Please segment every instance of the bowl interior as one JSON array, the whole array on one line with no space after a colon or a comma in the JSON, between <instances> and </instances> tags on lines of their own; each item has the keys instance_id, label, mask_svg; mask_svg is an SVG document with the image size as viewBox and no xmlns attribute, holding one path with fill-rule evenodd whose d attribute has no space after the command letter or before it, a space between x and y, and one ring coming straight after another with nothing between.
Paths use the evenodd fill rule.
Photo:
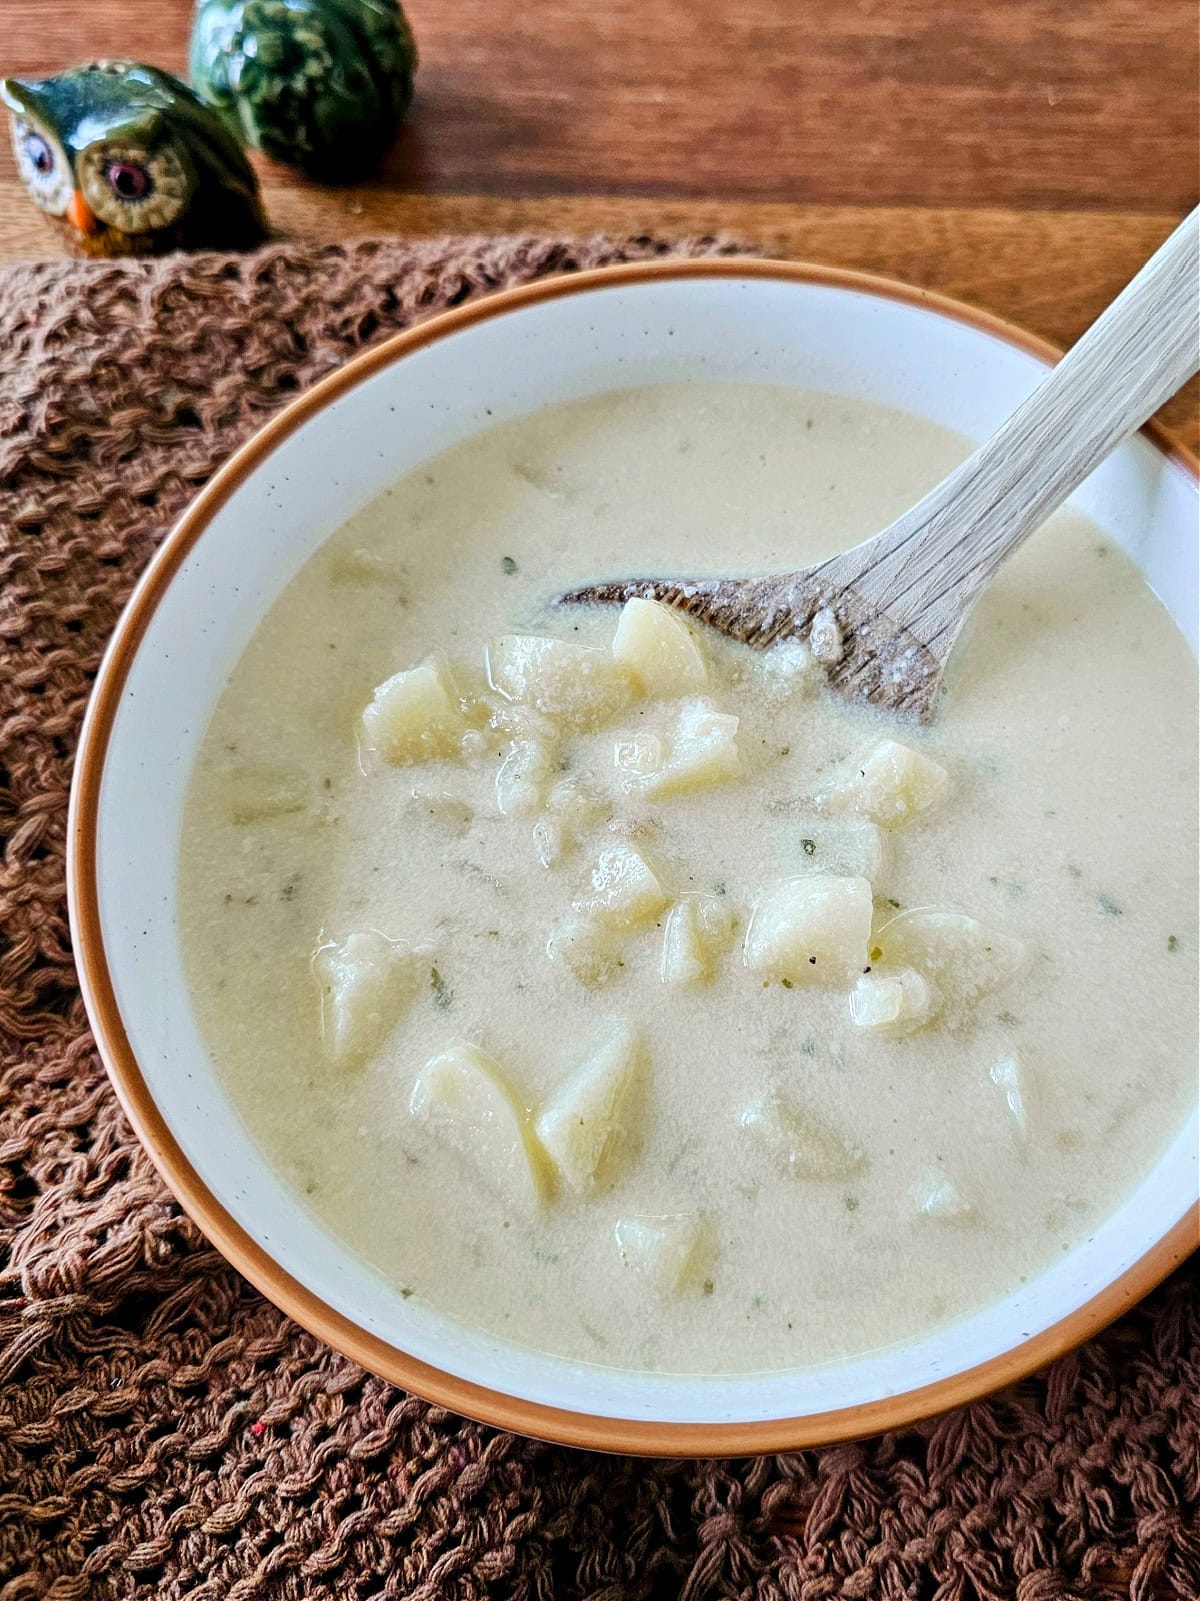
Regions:
<instances>
[{"instance_id":1,"label":"bowl interior","mask_svg":"<svg viewBox=\"0 0 1200 1601\"><path fill-rule=\"evenodd\" d=\"M535 299L428 340L328 399L301 402L302 421L246 470L236 461L185 520L175 553L197 533L166 586L151 576L156 604L140 608L145 627L127 627L105 672L110 681L127 665L107 737L95 843L95 904L113 998L146 1092L204 1188L271 1262L356 1327L431 1367L499 1392L590 1417L705 1424L805 1418L900 1395L979 1366L1048 1329L1122 1276L1166 1234L1196 1198L1196 1130L1193 1118L1127 1202L1086 1242L1008 1299L918 1342L821 1368L723 1380L614 1373L506 1346L402 1298L311 1218L268 1170L221 1089L192 1016L175 925L176 857L185 784L212 707L232 666L273 598L328 535L390 482L425 458L496 421L607 389L689 379L758 380L820 389L894 405L978 439L991 431L1040 378L1041 358L935 308L857 286L744 273L726 263L720 273L676 271ZM1196 488L1191 473L1140 437L1121 447L1073 501L1132 555L1196 649ZM287 1303L274 1270L242 1261L262 1287ZM118 1066L118 1083L138 1122L141 1091ZM96 1018L110 1062L118 1027ZM97 957L84 951L85 982ZM172 1159L158 1140L160 1165Z\"/></svg>"}]
</instances>

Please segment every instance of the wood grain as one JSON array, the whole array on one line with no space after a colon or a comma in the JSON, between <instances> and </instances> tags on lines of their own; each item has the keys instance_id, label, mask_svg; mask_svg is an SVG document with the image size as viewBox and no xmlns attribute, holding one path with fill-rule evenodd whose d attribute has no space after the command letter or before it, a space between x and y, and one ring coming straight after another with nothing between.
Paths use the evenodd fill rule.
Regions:
<instances>
[{"instance_id":1,"label":"wood grain","mask_svg":"<svg viewBox=\"0 0 1200 1601\"><path fill-rule=\"evenodd\" d=\"M272 196L272 211L285 236L331 241L382 233L422 236L471 233L729 234L767 255L818 261L897 277L986 308L1063 346L1073 342L1160 244L1178 220L1176 216L966 209L811 207L767 203L669 202L622 197L509 199L476 196L434 197L398 192L326 190L309 197L288 191ZM0 185L0 260L57 255L59 241L12 181ZM1200 389L1195 380L1158 415L1193 450L1200 434Z\"/></svg>"},{"instance_id":2,"label":"wood grain","mask_svg":"<svg viewBox=\"0 0 1200 1601\"><path fill-rule=\"evenodd\" d=\"M530 9L510 0L407 0L423 51L417 100L406 131L380 173L350 175L342 188L317 187L277 164L259 162L268 212L282 235L326 241L376 233L730 233L765 253L879 271L982 305L1061 344L1070 344L1145 260L1192 202L1195 185L1197 46L1192 0L1011 1L989 8L964 0L676 0L574 0ZM183 68L190 0L91 0L87 7L49 8L37 0L0 0L0 70L47 73L88 57L133 50L167 67ZM60 243L18 187L6 140L0 139L0 260L58 255ZM1195 385L1163 413L1166 423L1194 444L1199 410Z\"/></svg>"},{"instance_id":3,"label":"wood grain","mask_svg":"<svg viewBox=\"0 0 1200 1601\"><path fill-rule=\"evenodd\" d=\"M371 187L442 193L602 194L783 200L827 204L899 204L1133 208L1182 214L1196 200L1197 36L1194 0L1000 0L637 0L566 0L533 6L513 0L406 0L423 59L410 126ZM5 71L52 71L90 57L135 54L174 71L184 67L190 0L97 0L55 7L40 0L0 0L0 56Z\"/></svg>"}]
</instances>

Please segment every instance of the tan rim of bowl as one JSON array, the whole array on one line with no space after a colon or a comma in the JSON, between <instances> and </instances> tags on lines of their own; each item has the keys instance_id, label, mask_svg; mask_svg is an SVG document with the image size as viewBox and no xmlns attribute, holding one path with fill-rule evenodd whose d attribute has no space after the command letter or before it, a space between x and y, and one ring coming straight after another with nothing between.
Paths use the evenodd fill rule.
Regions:
<instances>
[{"instance_id":1,"label":"tan rim of bowl","mask_svg":"<svg viewBox=\"0 0 1200 1601\"><path fill-rule=\"evenodd\" d=\"M255 1287L302 1326L368 1370L437 1404L499 1427L576 1446L645 1455L718 1456L777 1452L893 1430L978 1398L1024 1377L1092 1336L1147 1294L1200 1244L1200 1219L1189 1210L1129 1271L1061 1321L986 1362L937 1382L875 1401L816 1414L743 1423L680 1423L604 1417L535 1403L449 1374L372 1335L329 1306L275 1262L222 1206L184 1155L153 1100L127 1038L112 986L99 915L96 874L98 805L108 742L131 662L163 593L217 511L277 446L309 418L371 375L437 340L520 307L565 296L655 280L741 277L838 287L927 309L964 323L1050 363L1062 352L1013 324L950 299L884 278L816 265L744 258L710 258L610 267L545 280L501 292L436 317L359 355L287 406L234 454L187 508L148 567L121 617L100 669L81 732L69 812L68 895L74 950L85 1002L99 1050L120 1102L163 1179L202 1232ZM1144 431L1159 450L1200 478L1200 464L1157 425Z\"/></svg>"}]
</instances>

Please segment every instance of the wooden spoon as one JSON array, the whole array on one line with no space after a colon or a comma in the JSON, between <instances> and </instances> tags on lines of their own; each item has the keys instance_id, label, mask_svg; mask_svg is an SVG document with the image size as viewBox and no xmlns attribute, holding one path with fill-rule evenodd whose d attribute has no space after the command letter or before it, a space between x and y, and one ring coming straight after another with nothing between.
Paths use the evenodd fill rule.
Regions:
<instances>
[{"instance_id":1,"label":"wooden spoon","mask_svg":"<svg viewBox=\"0 0 1200 1601\"><path fill-rule=\"evenodd\" d=\"M1185 220L1118 297L999 430L913 508L873 538L813 567L753 578L637 579L593 584L561 596L561 603L618 603L636 596L655 597L758 649L792 636L807 639L838 692L928 721L934 711L945 665L970 610L1005 558L1069 496L1111 450L1162 405L1200 366L1200 209Z\"/></svg>"}]
</instances>

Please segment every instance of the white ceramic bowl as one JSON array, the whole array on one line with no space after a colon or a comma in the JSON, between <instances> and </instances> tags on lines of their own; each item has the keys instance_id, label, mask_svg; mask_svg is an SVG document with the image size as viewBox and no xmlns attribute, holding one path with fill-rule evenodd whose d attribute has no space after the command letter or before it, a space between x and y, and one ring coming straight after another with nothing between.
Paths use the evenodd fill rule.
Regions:
<instances>
[{"instance_id":1,"label":"white ceramic bowl","mask_svg":"<svg viewBox=\"0 0 1200 1601\"><path fill-rule=\"evenodd\" d=\"M985 437L1037 382L1052 352L1027 335L960 306L880 280L799 266L721 260L611 269L516 290L438 318L360 358L297 401L236 456L184 515L134 596L103 665L84 732L73 799L70 881L73 927L88 1010L119 1095L163 1176L204 1231L255 1284L309 1328L395 1382L484 1420L574 1443L643 1452L714 1454L781 1449L898 1426L1010 1382L1095 1331L1162 1278L1195 1244L1197 1126L1193 1118L1127 1201L1090 1239L1007 1299L913 1344L807 1371L706 1379L614 1373L506 1346L402 1297L299 1207L258 1154L216 1078L190 1006L174 916L183 793L199 741L229 671L280 589L347 516L424 458L499 420L606 389L690 378L777 381L891 404L976 437ZM1155 435L1126 443L1076 495L1074 502L1134 557L1195 648L1197 484L1194 464Z\"/></svg>"}]
</instances>

